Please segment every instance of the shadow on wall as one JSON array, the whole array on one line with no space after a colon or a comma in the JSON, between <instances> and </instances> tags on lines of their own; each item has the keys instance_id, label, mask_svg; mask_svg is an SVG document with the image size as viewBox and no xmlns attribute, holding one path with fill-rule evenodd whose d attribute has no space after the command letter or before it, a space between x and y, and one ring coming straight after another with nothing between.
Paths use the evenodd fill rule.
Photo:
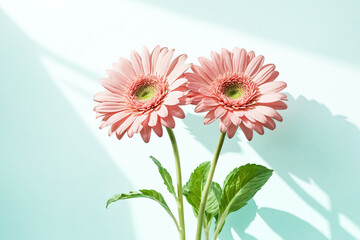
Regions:
<instances>
[{"instance_id":1,"label":"shadow on wall","mask_svg":"<svg viewBox=\"0 0 360 240\"><path fill-rule=\"evenodd\" d=\"M327 107L313 100L309 100L301 96L297 100L289 95L288 110L282 112L285 121L277 125L277 129L273 131L266 131L265 136L255 136L250 144L254 149L297 194L314 209L320 213L330 223L331 239L355 239L339 225L339 213L343 214L359 227L360 223L360 206L357 201L360 197L360 192L356 190L360 181L360 163L358 155L360 143L360 132L358 128L343 117L332 115ZM256 211L261 217L277 234L285 239L294 239L300 231L308 239L326 239L326 237L308 223L291 214L274 209L266 208L257 209L253 206L246 206L244 209L247 221L252 221ZM235 213L227 222L219 239L227 239L231 227L238 231L239 236L243 236L246 224L238 222L243 221L243 215ZM295 179L299 179L305 182L314 182L328 197L329 203L320 202L301 188ZM214 132L197 140L205 146L209 145L208 141L214 138L209 136L218 134ZM197 125L184 121L191 132L195 132L191 128ZM193 117L193 121L202 121L203 116ZM243 239L252 239L245 236Z\"/></svg>"},{"instance_id":2,"label":"shadow on wall","mask_svg":"<svg viewBox=\"0 0 360 240\"><path fill-rule=\"evenodd\" d=\"M218 138L220 134L218 125L219 121L218 120L208 125L204 125L203 121L203 117L200 117L196 114L187 113L186 118L182 119L185 125L185 128L196 140L200 142L205 146L208 151L212 153L216 149L218 142ZM221 152L222 154L230 152L237 153L241 152L239 141L239 136L235 135L232 139L232 141L228 141L224 144Z\"/></svg>"},{"instance_id":3,"label":"shadow on wall","mask_svg":"<svg viewBox=\"0 0 360 240\"><path fill-rule=\"evenodd\" d=\"M129 186L129 184L99 143L89 132L70 104L56 87L40 61L40 56L49 54L26 35L0 9L0 64L1 68L0 75L0 122L0 214L0 239L116 239L120 236L124 239L134 239L134 235L127 203L123 202L106 211L105 204L108 197L119 191L121 186Z\"/></svg>"},{"instance_id":4,"label":"shadow on wall","mask_svg":"<svg viewBox=\"0 0 360 240\"><path fill-rule=\"evenodd\" d=\"M357 63L360 64L360 48L357 46L360 41L360 16L358 13L360 6L360 2L355 0L331 1L324 0L314 1L309 0L297 1L278 0L272 1L261 1L233 0L224 1L210 0L200 0L196 1L188 0L179 1L157 0L141 0L141 1L170 9L176 12L222 25L266 39L275 41L285 45L289 45L335 58Z\"/></svg>"}]
</instances>

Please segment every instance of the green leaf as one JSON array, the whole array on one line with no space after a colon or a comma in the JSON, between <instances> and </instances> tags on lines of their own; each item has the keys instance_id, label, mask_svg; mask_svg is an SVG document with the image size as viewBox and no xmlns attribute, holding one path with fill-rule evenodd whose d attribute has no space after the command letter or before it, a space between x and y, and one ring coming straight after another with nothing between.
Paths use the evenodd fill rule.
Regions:
<instances>
[{"instance_id":1,"label":"green leaf","mask_svg":"<svg viewBox=\"0 0 360 240\"><path fill-rule=\"evenodd\" d=\"M189 203L192 207L195 215L197 217L201 201L201 197L203 189L204 189L209 172L211 163L209 162L204 162L197 167L191 175L189 180L183 188L183 193ZM219 212L219 206L221 198L221 193L222 191L220 186L218 183L212 182L212 184L208 196L205 208L205 216L204 227L208 227L211 223L212 218L216 216Z\"/></svg>"},{"instance_id":2,"label":"green leaf","mask_svg":"<svg viewBox=\"0 0 360 240\"><path fill-rule=\"evenodd\" d=\"M236 168L231 172L229 173L224 182L223 191L220 206L220 213L217 219L215 229L215 234L216 236L220 233L225 222L226 217L231 213L238 210L247 204L247 203L256 193L265 184L272 174L273 170L271 170L263 166L254 164L246 164L246 165Z\"/></svg>"},{"instance_id":3,"label":"green leaf","mask_svg":"<svg viewBox=\"0 0 360 240\"><path fill-rule=\"evenodd\" d=\"M146 198L151 199L159 203L167 212L174 221L177 228L179 229L179 226L177 221L164 199L161 193L158 192L154 190L147 190L143 189L145 190L133 191L132 191L127 194L124 193L115 195L107 201L106 207L108 207L110 204L119 200L122 200L134 198Z\"/></svg>"},{"instance_id":4,"label":"green leaf","mask_svg":"<svg viewBox=\"0 0 360 240\"><path fill-rule=\"evenodd\" d=\"M172 180L172 178L168 171L167 171L155 157L151 156L150 157L157 166L160 174L163 179L164 183L167 187L168 191L176 198L176 195Z\"/></svg>"}]
</instances>

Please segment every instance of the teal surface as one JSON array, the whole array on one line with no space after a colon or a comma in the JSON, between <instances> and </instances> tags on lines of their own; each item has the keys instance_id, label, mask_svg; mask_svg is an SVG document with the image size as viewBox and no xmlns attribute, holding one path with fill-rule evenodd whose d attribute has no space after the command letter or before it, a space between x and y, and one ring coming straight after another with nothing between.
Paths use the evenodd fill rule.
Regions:
<instances>
[{"instance_id":1,"label":"teal surface","mask_svg":"<svg viewBox=\"0 0 360 240\"><path fill-rule=\"evenodd\" d=\"M86 128L83 122L55 85L40 61L41 56L46 55L60 61L35 43L26 35L0 10L0 103L0 239L8 240L91 239L134 239L133 227L127 203L118 204L110 209L105 208L107 198L120 191L128 191L131 186L104 150ZM79 74L91 74L83 71ZM120 217L125 214L127 218Z\"/></svg>"},{"instance_id":2,"label":"teal surface","mask_svg":"<svg viewBox=\"0 0 360 240\"><path fill-rule=\"evenodd\" d=\"M296 1L280 0L265 1L257 0L252 1L246 0L228 0L224 1L212 0L184 0L180 1L158 0L140 0L138 1L149 3L155 6L163 7L177 13L220 25L225 26L233 30L254 35L254 36L281 44L299 48L333 58L340 59L360 65L360 48L357 46L360 41L360 14L358 14L360 9L360 1L354 0L345 0L341 1L337 0L319 0L315 1L309 0ZM219 33L215 32L212 34L216 35Z\"/></svg>"}]
</instances>

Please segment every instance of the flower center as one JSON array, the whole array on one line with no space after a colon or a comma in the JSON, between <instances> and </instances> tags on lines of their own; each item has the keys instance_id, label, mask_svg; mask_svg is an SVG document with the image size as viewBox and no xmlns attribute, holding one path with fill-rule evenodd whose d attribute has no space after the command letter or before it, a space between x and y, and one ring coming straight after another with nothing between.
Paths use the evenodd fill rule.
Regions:
<instances>
[{"instance_id":1,"label":"flower center","mask_svg":"<svg viewBox=\"0 0 360 240\"><path fill-rule=\"evenodd\" d=\"M147 85L138 86L140 87L136 90L135 95L138 100L143 101L150 99L156 94L156 87L154 85L150 84L145 84Z\"/></svg>"},{"instance_id":2,"label":"flower center","mask_svg":"<svg viewBox=\"0 0 360 240\"><path fill-rule=\"evenodd\" d=\"M243 96L246 90L242 84L236 83L232 83L227 85L225 85L223 89L223 91L224 95L232 99L238 99Z\"/></svg>"}]
</instances>

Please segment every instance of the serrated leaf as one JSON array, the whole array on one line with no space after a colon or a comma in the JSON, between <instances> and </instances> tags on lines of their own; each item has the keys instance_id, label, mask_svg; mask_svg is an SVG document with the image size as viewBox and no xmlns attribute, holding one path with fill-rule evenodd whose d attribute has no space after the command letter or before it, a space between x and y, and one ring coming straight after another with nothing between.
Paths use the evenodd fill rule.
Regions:
<instances>
[{"instance_id":1,"label":"serrated leaf","mask_svg":"<svg viewBox=\"0 0 360 240\"><path fill-rule=\"evenodd\" d=\"M238 210L247 204L247 203L256 193L265 184L272 174L273 170L271 170L263 166L254 164L246 164L246 165L236 168L231 172L229 173L224 182L223 190L222 195L220 206L220 213L217 219L215 229L215 233L216 235L220 233L223 226L226 218L230 213Z\"/></svg>"},{"instance_id":2,"label":"serrated leaf","mask_svg":"<svg viewBox=\"0 0 360 240\"><path fill-rule=\"evenodd\" d=\"M183 193L189 203L192 207L195 215L197 217L201 201L201 197L203 189L204 189L209 172L210 168L210 162L204 162L197 167L191 175L189 180L183 188ZM205 208L205 217L204 226L206 227L210 224L213 217L219 213L219 207L221 196L221 186L217 183L213 182L210 189L207 200Z\"/></svg>"},{"instance_id":3,"label":"serrated leaf","mask_svg":"<svg viewBox=\"0 0 360 240\"><path fill-rule=\"evenodd\" d=\"M107 207L112 203L121 200L136 198L146 198L151 199L159 203L167 212L174 221L177 228L179 229L179 226L176 219L172 213L166 202L163 197L162 194L154 190L149 190L143 189L145 190L133 191L132 191L126 194L127 193L117 194L115 195L107 201L106 207Z\"/></svg>"},{"instance_id":4,"label":"serrated leaf","mask_svg":"<svg viewBox=\"0 0 360 240\"><path fill-rule=\"evenodd\" d=\"M161 164L155 157L151 156L150 157L157 166L160 174L163 179L164 183L167 187L168 191L176 198L175 188L174 188L171 175L169 173Z\"/></svg>"}]
</instances>

